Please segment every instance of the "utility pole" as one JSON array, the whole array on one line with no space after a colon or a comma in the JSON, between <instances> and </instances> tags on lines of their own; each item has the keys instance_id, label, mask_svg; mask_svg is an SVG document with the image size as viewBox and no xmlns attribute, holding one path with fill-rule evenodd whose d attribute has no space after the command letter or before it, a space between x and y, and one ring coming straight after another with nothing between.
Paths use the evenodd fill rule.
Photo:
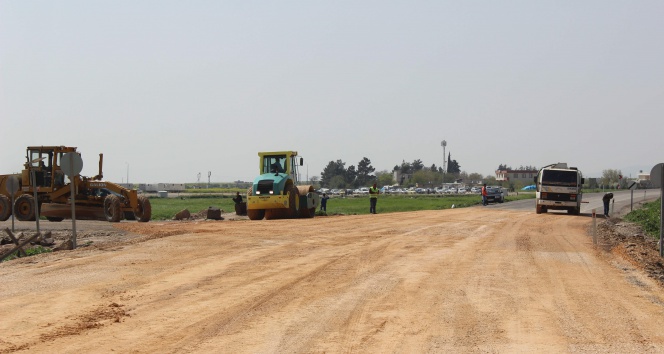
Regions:
<instances>
[{"instance_id":1,"label":"utility pole","mask_svg":"<svg viewBox=\"0 0 664 354\"><path fill-rule=\"evenodd\" d=\"M208 171L208 183L207 187L209 190L210 186L210 181L211 171Z\"/></svg>"}]
</instances>

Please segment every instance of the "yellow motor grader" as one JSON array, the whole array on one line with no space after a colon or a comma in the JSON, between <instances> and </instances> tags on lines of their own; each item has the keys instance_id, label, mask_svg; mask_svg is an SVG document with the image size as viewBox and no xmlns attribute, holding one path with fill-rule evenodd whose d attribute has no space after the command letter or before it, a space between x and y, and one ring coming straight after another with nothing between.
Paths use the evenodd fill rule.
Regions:
<instances>
[{"instance_id":1,"label":"yellow motor grader","mask_svg":"<svg viewBox=\"0 0 664 354\"><path fill-rule=\"evenodd\" d=\"M44 216L50 221L57 222L71 217L71 194L75 199L75 211L76 219L103 220L118 222L124 218L147 222L151 217L151 206L148 198L138 194L137 190L127 188L111 182L104 181L102 172L103 154L100 154L98 175L90 178L78 175L73 178L73 185L66 176L61 167L62 157L68 153L78 153L76 147L54 146L33 146L27 148L26 161L21 174L9 175L0 175L0 221L7 220L13 213L19 221L34 221L38 210L40 216ZM7 182L11 176L18 178L19 187L14 196L15 201L12 209L11 196L7 190Z\"/></svg>"}]
</instances>

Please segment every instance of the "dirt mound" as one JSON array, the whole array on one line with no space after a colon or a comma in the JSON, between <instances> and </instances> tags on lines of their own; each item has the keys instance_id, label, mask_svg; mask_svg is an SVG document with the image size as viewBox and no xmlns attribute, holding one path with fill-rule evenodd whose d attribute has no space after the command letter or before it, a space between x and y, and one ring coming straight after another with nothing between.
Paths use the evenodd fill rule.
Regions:
<instances>
[{"instance_id":1,"label":"dirt mound","mask_svg":"<svg viewBox=\"0 0 664 354\"><path fill-rule=\"evenodd\" d=\"M597 227L598 243L606 249L630 262L635 267L644 271L652 278L664 286L664 266L663 259L660 257L658 241L644 232L640 226L620 219L611 218L598 223Z\"/></svg>"}]
</instances>

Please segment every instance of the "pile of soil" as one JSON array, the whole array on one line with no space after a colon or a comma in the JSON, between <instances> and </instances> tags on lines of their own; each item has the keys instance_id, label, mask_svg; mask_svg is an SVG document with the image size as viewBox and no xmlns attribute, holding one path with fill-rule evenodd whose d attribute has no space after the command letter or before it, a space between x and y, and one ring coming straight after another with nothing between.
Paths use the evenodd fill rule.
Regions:
<instances>
[{"instance_id":1,"label":"pile of soil","mask_svg":"<svg viewBox=\"0 0 664 354\"><path fill-rule=\"evenodd\" d=\"M597 232L598 244L603 246L606 250L621 257L637 268L643 271L664 286L664 258L660 257L658 240L647 234L643 230L639 225L628 222L618 218L608 218L597 223Z\"/></svg>"}]
</instances>

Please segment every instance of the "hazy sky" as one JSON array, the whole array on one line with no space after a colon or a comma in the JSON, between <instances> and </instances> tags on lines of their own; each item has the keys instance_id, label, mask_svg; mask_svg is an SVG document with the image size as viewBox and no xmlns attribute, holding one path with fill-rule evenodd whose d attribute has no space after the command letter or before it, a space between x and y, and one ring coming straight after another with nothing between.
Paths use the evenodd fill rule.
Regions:
<instances>
[{"instance_id":1,"label":"hazy sky","mask_svg":"<svg viewBox=\"0 0 664 354\"><path fill-rule=\"evenodd\" d=\"M426 166L443 165L442 139L463 171L492 175L499 164L541 166L560 161L579 167L587 177L599 177L603 169L619 169L629 177L664 160L664 1L530 1L117 1L60 1L0 0L0 174L21 171L27 145L65 145L78 147L84 158L83 175L96 175L98 154L103 153L106 180L138 182L195 182L200 171L205 182L209 170L213 182L253 179L258 171L257 151L296 150L306 159L303 175L319 175L329 161L341 159L349 166L368 156L376 170L390 170L400 162L421 159Z\"/></svg>"}]
</instances>

